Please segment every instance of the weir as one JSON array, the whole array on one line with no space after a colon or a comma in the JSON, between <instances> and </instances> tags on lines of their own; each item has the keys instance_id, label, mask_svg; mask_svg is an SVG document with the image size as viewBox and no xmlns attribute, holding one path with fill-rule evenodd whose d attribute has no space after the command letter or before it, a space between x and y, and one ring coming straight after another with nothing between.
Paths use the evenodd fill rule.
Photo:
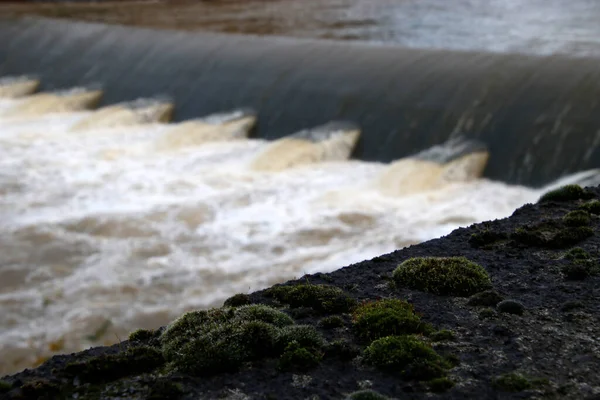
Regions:
<instances>
[{"instance_id":1,"label":"weir","mask_svg":"<svg viewBox=\"0 0 600 400\"><path fill-rule=\"evenodd\" d=\"M515 54L494 54L412 49L356 43L166 31L47 19L27 18L18 20L0 20L0 76L32 75L40 79L42 92L101 85L103 92L99 105L103 106L161 95L173 99L174 109L173 121L182 121L228 110L247 107L257 111L256 136L272 140L333 121L348 121L360 127L361 135L351 156L364 160L387 162L411 155L455 137L465 137L483 142L489 151L489 161L483 176L511 183L539 186L567 174L600 166L600 114L598 110L600 95L600 60L590 58L538 57Z\"/></svg>"}]
</instances>

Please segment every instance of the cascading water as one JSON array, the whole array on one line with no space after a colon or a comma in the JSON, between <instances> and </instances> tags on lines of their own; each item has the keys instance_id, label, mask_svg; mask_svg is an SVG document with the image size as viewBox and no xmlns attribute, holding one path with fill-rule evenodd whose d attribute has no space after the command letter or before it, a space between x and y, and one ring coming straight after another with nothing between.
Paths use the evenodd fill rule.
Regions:
<instances>
[{"instance_id":1,"label":"cascading water","mask_svg":"<svg viewBox=\"0 0 600 400\"><path fill-rule=\"evenodd\" d=\"M0 83L0 219L0 327L0 374L34 366L53 354L76 351L95 345L114 343L136 328L154 328L165 324L188 309L216 306L235 293L253 291L309 273L328 271L445 234L460 226L510 215L520 205L534 201L546 190L509 185L480 178L489 154L480 144L457 139L390 164L349 160L350 154L361 133L357 125L337 122L313 128L274 142L247 138L257 118L251 110L242 109L175 124L167 123L172 106L157 99L91 110L98 91L34 94L35 82L14 78ZM574 181L596 179L599 172L594 170L565 178Z\"/></svg>"}]
</instances>

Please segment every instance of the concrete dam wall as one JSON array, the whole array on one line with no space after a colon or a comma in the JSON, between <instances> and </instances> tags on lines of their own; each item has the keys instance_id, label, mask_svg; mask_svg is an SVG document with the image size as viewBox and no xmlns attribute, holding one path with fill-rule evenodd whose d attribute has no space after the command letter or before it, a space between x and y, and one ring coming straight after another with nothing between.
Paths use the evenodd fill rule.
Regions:
<instances>
[{"instance_id":1,"label":"concrete dam wall","mask_svg":"<svg viewBox=\"0 0 600 400\"><path fill-rule=\"evenodd\" d=\"M594 59L412 49L356 43L166 31L35 18L0 20L0 76L33 75L41 80L40 90L49 91L80 86L100 85L104 92L101 105L160 95L169 96L175 102L174 120L179 121L241 107L250 107L258 112L258 125L254 135L268 139L281 138L303 129L336 120L345 120L358 124L362 131L360 140L352 156L361 160L386 162L410 155L459 135L483 141L491 154L484 176L510 183L538 186L564 175L586 169L600 167L600 60Z\"/></svg>"}]
</instances>

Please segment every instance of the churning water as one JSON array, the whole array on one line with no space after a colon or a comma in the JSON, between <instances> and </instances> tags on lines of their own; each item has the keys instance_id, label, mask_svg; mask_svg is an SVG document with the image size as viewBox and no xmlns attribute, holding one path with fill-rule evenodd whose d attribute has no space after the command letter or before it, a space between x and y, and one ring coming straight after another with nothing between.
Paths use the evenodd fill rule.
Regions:
<instances>
[{"instance_id":1,"label":"churning water","mask_svg":"<svg viewBox=\"0 0 600 400\"><path fill-rule=\"evenodd\" d=\"M33 94L36 82L6 79L0 86L0 270L0 375L33 366L53 354L77 351L95 345L114 343L136 328L159 328L186 310L219 305L231 294L253 291L309 273L324 272L449 233L457 227L510 215L519 205L536 200L549 187L538 190L480 179L488 155L480 145L461 141L450 142L388 165L347 159L361 132L357 126L339 120L274 142L247 138L255 119L251 110L224 110L222 114L176 124L168 123L173 106L163 99L146 99L93 111L101 92L86 90ZM553 183L558 185L596 175L596 170Z\"/></svg>"}]
</instances>

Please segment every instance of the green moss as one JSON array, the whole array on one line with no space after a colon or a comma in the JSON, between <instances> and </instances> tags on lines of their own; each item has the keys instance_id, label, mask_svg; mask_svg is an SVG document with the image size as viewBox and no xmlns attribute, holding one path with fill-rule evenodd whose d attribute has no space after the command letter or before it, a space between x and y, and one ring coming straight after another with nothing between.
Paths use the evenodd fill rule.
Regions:
<instances>
[{"instance_id":1,"label":"green moss","mask_svg":"<svg viewBox=\"0 0 600 400\"><path fill-rule=\"evenodd\" d=\"M275 344L279 328L262 321L236 321L224 323L200 335L192 337L176 352L169 352L169 359L179 371L195 375L210 375L219 373L236 371L242 363L276 355Z\"/></svg>"},{"instance_id":2,"label":"green moss","mask_svg":"<svg viewBox=\"0 0 600 400\"><path fill-rule=\"evenodd\" d=\"M237 307L239 306L251 304L250 296L246 294L243 293L239 293L225 300L224 305L228 307Z\"/></svg>"},{"instance_id":3,"label":"green moss","mask_svg":"<svg viewBox=\"0 0 600 400\"><path fill-rule=\"evenodd\" d=\"M8 382L1 380L0 381L0 393L5 393L11 390L13 385Z\"/></svg>"},{"instance_id":4,"label":"green moss","mask_svg":"<svg viewBox=\"0 0 600 400\"><path fill-rule=\"evenodd\" d=\"M474 306L479 306L494 307L504 299L497 291L493 290L487 290L475 294L468 299L467 305Z\"/></svg>"},{"instance_id":5,"label":"green moss","mask_svg":"<svg viewBox=\"0 0 600 400\"><path fill-rule=\"evenodd\" d=\"M293 319L286 314L280 311L265 305L254 304L256 305L246 305L236 308L234 312L234 319L239 320L256 320L265 322L274 325L278 327L282 327L295 324L294 323Z\"/></svg>"},{"instance_id":6,"label":"green moss","mask_svg":"<svg viewBox=\"0 0 600 400\"><path fill-rule=\"evenodd\" d=\"M591 220L590 214L586 211L582 210L576 210L570 212L563 216L563 222L568 226L578 227L581 226L587 226L590 224Z\"/></svg>"},{"instance_id":7,"label":"green moss","mask_svg":"<svg viewBox=\"0 0 600 400\"><path fill-rule=\"evenodd\" d=\"M364 390L362 390L351 393L347 398L347 400L388 400L389 398L383 395L382 395L375 391L368 389Z\"/></svg>"},{"instance_id":8,"label":"green moss","mask_svg":"<svg viewBox=\"0 0 600 400\"><path fill-rule=\"evenodd\" d=\"M520 302L512 299L506 299L496 305L498 312L513 314L518 315L523 315L525 309L524 305Z\"/></svg>"},{"instance_id":9,"label":"green moss","mask_svg":"<svg viewBox=\"0 0 600 400\"><path fill-rule=\"evenodd\" d=\"M145 400L150 400L179 399L184 393L180 385L172 382L166 379L157 379L150 385L149 392Z\"/></svg>"},{"instance_id":10,"label":"green moss","mask_svg":"<svg viewBox=\"0 0 600 400\"><path fill-rule=\"evenodd\" d=\"M485 229L471 235L468 241L473 247L478 248L487 248L493 244L507 239L508 235L503 232L498 232L487 229Z\"/></svg>"},{"instance_id":11,"label":"green moss","mask_svg":"<svg viewBox=\"0 0 600 400\"><path fill-rule=\"evenodd\" d=\"M353 329L357 337L362 341L369 342L382 337L396 335L427 332L432 330L430 325L421 321L421 318L415 313L412 305L405 301L397 299L387 299L362 303L353 311Z\"/></svg>"},{"instance_id":12,"label":"green moss","mask_svg":"<svg viewBox=\"0 0 600 400\"><path fill-rule=\"evenodd\" d=\"M393 273L393 278L397 286L402 286L439 295L462 296L469 296L492 287L490 277L484 268L464 257L420 257L409 259L400 264Z\"/></svg>"},{"instance_id":13,"label":"green moss","mask_svg":"<svg viewBox=\"0 0 600 400\"><path fill-rule=\"evenodd\" d=\"M20 388L23 398L28 399L51 399L56 398L61 391L61 386L56 382L51 381L47 379L40 378L40 379L31 380L22 385Z\"/></svg>"},{"instance_id":14,"label":"green moss","mask_svg":"<svg viewBox=\"0 0 600 400\"><path fill-rule=\"evenodd\" d=\"M300 285L275 286L267 290L266 294L275 298L284 303L289 304L291 308L309 307L322 314L333 314L350 312L356 304L356 301L339 288L329 285L300 284Z\"/></svg>"},{"instance_id":15,"label":"green moss","mask_svg":"<svg viewBox=\"0 0 600 400\"><path fill-rule=\"evenodd\" d=\"M315 367L320 363L322 356L319 352L312 348L302 347L297 341L291 341L286 347L279 360L278 368L285 371L296 370L305 371Z\"/></svg>"},{"instance_id":16,"label":"green moss","mask_svg":"<svg viewBox=\"0 0 600 400\"><path fill-rule=\"evenodd\" d=\"M497 389L508 392L517 392L529 389L532 387L532 383L528 379L522 375L517 373L509 373L500 376L492 380L492 386Z\"/></svg>"},{"instance_id":17,"label":"green moss","mask_svg":"<svg viewBox=\"0 0 600 400\"><path fill-rule=\"evenodd\" d=\"M578 243L593 235L594 233L593 229L587 226L563 226L557 221L545 221L529 226L525 226L518 228L512 233L511 238L520 243L530 246L550 248L558 249L568 247Z\"/></svg>"},{"instance_id":18,"label":"green moss","mask_svg":"<svg viewBox=\"0 0 600 400\"><path fill-rule=\"evenodd\" d=\"M66 365L64 372L69 375L80 377L85 382L107 382L115 380L125 376L134 375L152 371L163 365L165 361L160 351L150 346L141 346L137 347L130 347L126 351L116 354L107 354L90 358L84 361L70 363Z\"/></svg>"},{"instance_id":19,"label":"green moss","mask_svg":"<svg viewBox=\"0 0 600 400\"><path fill-rule=\"evenodd\" d=\"M590 255L583 249L580 247L576 247L567 251L564 256L568 259L573 260L586 260L590 259Z\"/></svg>"},{"instance_id":20,"label":"green moss","mask_svg":"<svg viewBox=\"0 0 600 400\"><path fill-rule=\"evenodd\" d=\"M450 330L443 329L443 330L436 331L429 335L430 339L435 342L444 341L449 341L454 339L455 337L455 333Z\"/></svg>"},{"instance_id":21,"label":"green moss","mask_svg":"<svg viewBox=\"0 0 600 400\"><path fill-rule=\"evenodd\" d=\"M497 314L495 310L491 308L484 308L484 309L480 311L479 316L480 319L487 319L492 318L497 316Z\"/></svg>"},{"instance_id":22,"label":"green moss","mask_svg":"<svg viewBox=\"0 0 600 400\"><path fill-rule=\"evenodd\" d=\"M580 206L580 209L587 211L592 214L596 214L596 215L600 214L600 201L598 200L593 200L591 201L586 203Z\"/></svg>"},{"instance_id":23,"label":"green moss","mask_svg":"<svg viewBox=\"0 0 600 400\"><path fill-rule=\"evenodd\" d=\"M161 338L162 348L171 368L188 374L204 376L225 372L234 372L244 363L281 355L292 341L305 348L316 351L323 346L324 340L313 326L293 325L293 320L285 313L264 305L254 304L232 308L214 309L187 313L169 325Z\"/></svg>"},{"instance_id":24,"label":"green moss","mask_svg":"<svg viewBox=\"0 0 600 400\"><path fill-rule=\"evenodd\" d=\"M589 255L586 251L579 247L575 247L565 253L565 258L572 261L570 263L561 267L561 271L566 280L582 280L594 275L600 273L600 267L594 258Z\"/></svg>"},{"instance_id":25,"label":"green moss","mask_svg":"<svg viewBox=\"0 0 600 400\"><path fill-rule=\"evenodd\" d=\"M373 365L382 370L390 372L398 373L410 379L427 380L444 376L446 371L450 366L448 362L434 351L432 347L419 339L413 335L406 335L402 336L389 336L375 340L364 350L364 360L369 364Z\"/></svg>"},{"instance_id":26,"label":"green moss","mask_svg":"<svg viewBox=\"0 0 600 400\"><path fill-rule=\"evenodd\" d=\"M446 377L442 377L440 378L435 378L427 382L430 390L433 392L438 393L445 392L451 389L455 385L453 381Z\"/></svg>"},{"instance_id":27,"label":"green moss","mask_svg":"<svg viewBox=\"0 0 600 400\"><path fill-rule=\"evenodd\" d=\"M130 334L128 339L130 340L128 341L144 342L148 341L157 337L157 332L154 330L138 329Z\"/></svg>"},{"instance_id":28,"label":"green moss","mask_svg":"<svg viewBox=\"0 0 600 400\"><path fill-rule=\"evenodd\" d=\"M543 203L553 201L561 202L566 201L572 201L582 199L589 199L593 197L593 194L587 191L580 186L574 184L570 184L554 190L547 192L543 195L542 195L538 201L538 203Z\"/></svg>"},{"instance_id":29,"label":"green moss","mask_svg":"<svg viewBox=\"0 0 600 400\"><path fill-rule=\"evenodd\" d=\"M319 321L319 326L326 329L330 329L337 328L341 327L345 325L345 322L343 318L337 315L332 315L334 316L329 316L324 318Z\"/></svg>"},{"instance_id":30,"label":"green moss","mask_svg":"<svg viewBox=\"0 0 600 400\"><path fill-rule=\"evenodd\" d=\"M296 342L303 347L319 349L324 345L324 340L321 334L311 325L294 325L292 326L288 326L281 329L276 339L278 349L285 349L288 343Z\"/></svg>"},{"instance_id":31,"label":"green moss","mask_svg":"<svg viewBox=\"0 0 600 400\"><path fill-rule=\"evenodd\" d=\"M335 358L339 359L343 361L349 361L353 359L360 354L360 349L348 341L344 340L335 340L328 344L324 349L324 356L327 358Z\"/></svg>"}]
</instances>

